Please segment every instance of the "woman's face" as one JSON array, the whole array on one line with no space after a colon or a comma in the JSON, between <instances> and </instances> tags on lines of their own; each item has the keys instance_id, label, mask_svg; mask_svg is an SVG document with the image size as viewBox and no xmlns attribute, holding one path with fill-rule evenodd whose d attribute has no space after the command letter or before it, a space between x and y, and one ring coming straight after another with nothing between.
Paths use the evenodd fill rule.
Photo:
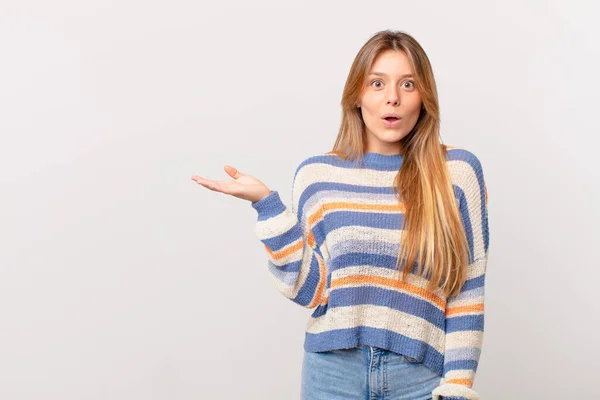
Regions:
<instances>
[{"instance_id":1,"label":"woman's face","mask_svg":"<svg viewBox=\"0 0 600 400\"><path fill-rule=\"evenodd\" d=\"M418 119L422 102L420 94L416 87L412 77L414 72L411 68L406 54L402 51L387 50L379 55L375 60L365 83L359 103L366 128L365 142L365 152L375 152L383 154L400 154L400 146L399 141L407 135L415 125ZM383 118L387 113L396 114L400 118L387 120Z\"/></svg>"}]
</instances>

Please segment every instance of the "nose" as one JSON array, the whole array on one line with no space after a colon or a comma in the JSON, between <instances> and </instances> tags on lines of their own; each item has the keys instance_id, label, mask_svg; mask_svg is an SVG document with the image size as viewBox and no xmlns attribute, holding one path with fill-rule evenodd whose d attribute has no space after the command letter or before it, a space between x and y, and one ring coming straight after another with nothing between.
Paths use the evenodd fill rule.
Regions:
<instances>
[{"instance_id":1,"label":"nose","mask_svg":"<svg viewBox=\"0 0 600 400\"><path fill-rule=\"evenodd\" d=\"M387 95L387 104L390 105L397 106L399 103L399 94L395 88L391 88L393 89L390 89Z\"/></svg>"}]
</instances>

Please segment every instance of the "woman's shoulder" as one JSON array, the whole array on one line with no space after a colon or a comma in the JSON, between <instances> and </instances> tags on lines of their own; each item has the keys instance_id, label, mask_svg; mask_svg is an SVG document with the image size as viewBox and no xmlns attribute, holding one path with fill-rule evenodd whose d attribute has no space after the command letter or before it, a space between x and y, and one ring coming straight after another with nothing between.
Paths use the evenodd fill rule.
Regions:
<instances>
[{"instance_id":1,"label":"woman's shoulder","mask_svg":"<svg viewBox=\"0 0 600 400\"><path fill-rule=\"evenodd\" d=\"M447 153L446 159L450 168L457 169L469 167L476 171L482 170L481 161L477 155L471 150L464 147L446 145Z\"/></svg>"},{"instance_id":2,"label":"woman's shoulder","mask_svg":"<svg viewBox=\"0 0 600 400\"><path fill-rule=\"evenodd\" d=\"M305 156L300 158L294 173L294 181L295 183L305 187L314 183L326 181L329 174L330 167L335 164L334 155L327 152L320 152Z\"/></svg>"},{"instance_id":3,"label":"woman's shoulder","mask_svg":"<svg viewBox=\"0 0 600 400\"><path fill-rule=\"evenodd\" d=\"M314 153L302 159L301 165L307 164L322 163L326 163L324 164L330 163L334 160L339 157L337 153L330 151L324 152Z\"/></svg>"},{"instance_id":4,"label":"woman's shoulder","mask_svg":"<svg viewBox=\"0 0 600 400\"><path fill-rule=\"evenodd\" d=\"M465 191L478 189L485 190L484 177L484 173L481 160L472 150L463 147L455 146L447 146L447 163L452 182Z\"/></svg>"},{"instance_id":5,"label":"woman's shoulder","mask_svg":"<svg viewBox=\"0 0 600 400\"><path fill-rule=\"evenodd\" d=\"M311 155L301 158L296 170L295 174L297 175L300 171L321 171L325 170L330 166L335 164L337 155L332 152L321 152L317 153L314 153Z\"/></svg>"}]
</instances>

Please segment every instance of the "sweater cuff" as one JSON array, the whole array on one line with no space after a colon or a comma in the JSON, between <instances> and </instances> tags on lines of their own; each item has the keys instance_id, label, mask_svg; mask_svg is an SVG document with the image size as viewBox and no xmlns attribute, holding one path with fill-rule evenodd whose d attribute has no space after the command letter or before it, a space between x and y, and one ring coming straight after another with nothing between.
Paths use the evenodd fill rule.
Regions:
<instances>
[{"instance_id":1,"label":"sweater cuff","mask_svg":"<svg viewBox=\"0 0 600 400\"><path fill-rule=\"evenodd\" d=\"M479 400L479 396L477 392L470 388L466 386L458 384L446 383L436 387L432 393L432 400Z\"/></svg>"},{"instance_id":2,"label":"sweater cuff","mask_svg":"<svg viewBox=\"0 0 600 400\"><path fill-rule=\"evenodd\" d=\"M285 206L282 201L279 195L278 191L273 190L269 195L260 200L256 202L251 203L252 207L256 210L260 219L266 219L281 213L281 212L285 210Z\"/></svg>"}]
</instances>

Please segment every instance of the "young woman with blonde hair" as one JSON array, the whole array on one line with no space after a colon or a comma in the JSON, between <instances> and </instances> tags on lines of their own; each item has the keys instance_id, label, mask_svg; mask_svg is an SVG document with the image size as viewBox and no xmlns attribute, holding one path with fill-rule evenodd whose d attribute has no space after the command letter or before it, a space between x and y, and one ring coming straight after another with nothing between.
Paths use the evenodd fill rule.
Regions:
<instances>
[{"instance_id":1,"label":"young woman with blonde hair","mask_svg":"<svg viewBox=\"0 0 600 400\"><path fill-rule=\"evenodd\" d=\"M210 189L248 200L258 214L256 233L266 249L269 270L275 287L285 296L303 307L315 309L306 326L301 391L302 399L474 400L480 398L472 387L482 347L484 322L484 286L489 240L486 185L480 160L467 149L441 144L437 88L428 56L414 38L404 32L385 30L373 35L359 51L352 65L342 94L342 123L332 151L316 154L302 161L295 171L292 188L292 209L285 207L277 191L272 191L259 180L226 165L225 170L234 180L218 182L193 175L192 179Z\"/></svg>"}]
</instances>

